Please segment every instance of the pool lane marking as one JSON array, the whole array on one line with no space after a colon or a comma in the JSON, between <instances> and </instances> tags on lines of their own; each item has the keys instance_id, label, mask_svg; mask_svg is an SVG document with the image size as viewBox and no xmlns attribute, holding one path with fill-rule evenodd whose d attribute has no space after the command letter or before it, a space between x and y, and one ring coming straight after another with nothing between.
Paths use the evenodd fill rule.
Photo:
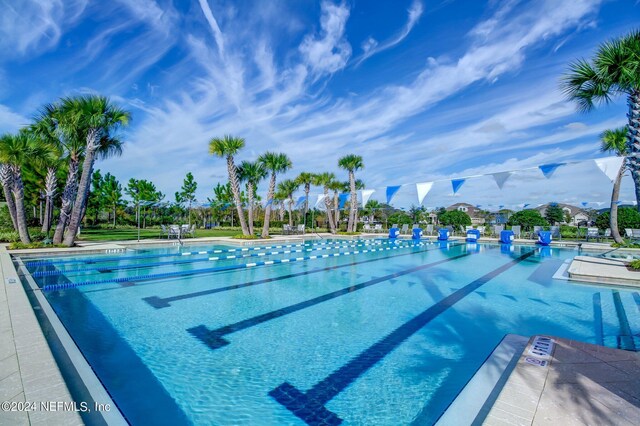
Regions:
<instances>
[{"instance_id":1,"label":"pool lane marking","mask_svg":"<svg viewBox=\"0 0 640 426\"><path fill-rule=\"evenodd\" d=\"M233 290L267 283L303 276L359 265L365 264L382 260L406 256L410 256L415 254L433 251L434 248L426 248L428 249L415 251L408 253L397 254L384 257L352 262L340 265L336 265L297 273L293 273L281 276L253 281L217 288L205 290L169 297L163 298L156 296L144 297L143 300L155 308L158 309L169 307L171 302L209 295L221 292ZM451 247L462 246L463 244L451 245ZM442 248L439 245L435 248Z\"/></svg>"},{"instance_id":2,"label":"pool lane marking","mask_svg":"<svg viewBox=\"0 0 640 426\"><path fill-rule=\"evenodd\" d=\"M263 323L322 303L372 286L378 284L392 280L395 278L430 268L467 256L471 253L465 253L455 256L434 262L410 268L402 271L368 280L358 284L347 287L328 293L291 305L262 314L228 325L210 331L206 326L201 325L187 329L188 332L203 342L211 349L218 349L231 343L222 337Z\"/></svg>"},{"instance_id":3,"label":"pool lane marking","mask_svg":"<svg viewBox=\"0 0 640 426\"><path fill-rule=\"evenodd\" d=\"M593 304L594 316L595 336L596 344L603 346L604 344L603 320L602 316L601 294L598 292L593 294Z\"/></svg>"},{"instance_id":4,"label":"pool lane marking","mask_svg":"<svg viewBox=\"0 0 640 426\"><path fill-rule=\"evenodd\" d=\"M67 269L58 269L42 271L36 271L31 274L33 278L65 274L65 275L77 273L94 272L107 273L111 273L115 271L137 269L143 269L161 266L187 264L202 262L216 261L273 255L308 252L331 250L338 250L346 248L366 247L374 245L364 244L354 244L350 245L331 246L321 247L312 247L304 249L253 253L205 258L184 260L178 260L139 264L97 268Z\"/></svg>"},{"instance_id":5,"label":"pool lane marking","mask_svg":"<svg viewBox=\"0 0 640 426\"><path fill-rule=\"evenodd\" d=\"M346 240L319 242L313 242L293 244L237 248L229 249L218 249L212 250L174 253L154 254L113 257L97 257L85 259L61 260L62 261L41 260L25 262L25 266L30 267L69 264L90 264L103 263L126 260L134 260L161 257L175 257L210 254L263 250L278 248L283 248L309 246L318 246L346 244L360 241L373 242L379 244L389 244L393 240L385 239L366 239L362 240Z\"/></svg>"},{"instance_id":6,"label":"pool lane marking","mask_svg":"<svg viewBox=\"0 0 640 426\"><path fill-rule=\"evenodd\" d=\"M266 265L265 261L248 263L231 265L209 268L186 271L177 271L154 274L150 274L90 281L75 283L71 283L47 285L42 286L42 291L51 291L90 285L116 283L121 283L127 281L134 281L134 282L187 276L237 270ZM382 247L378 249L370 249L361 251L353 252L336 253L331 256L336 257L364 253L409 248L417 246L422 246L430 243L420 243L413 245L409 245L390 247ZM270 261L269 265L316 259L323 256L306 256L286 259L281 259Z\"/></svg>"},{"instance_id":7,"label":"pool lane marking","mask_svg":"<svg viewBox=\"0 0 640 426\"><path fill-rule=\"evenodd\" d=\"M634 341L634 336L631 329L625 309L618 290L612 290L612 294L616 313L620 328L620 332L617 338L617 345L619 349L634 351L636 351L636 347Z\"/></svg>"},{"instance_id":8,"label":"pool lane marking","mask_svg":"<svg viewBox=\"0 0 640 426\"><path fill-rule=\"evenodd\" d=\"M488 282L532 255L535 251L530 251L475 280L441 300L399 327L382 339L362 352L346 364L333 372L306 392L302 392L286 381L268 393L270 396L288 409L295 415L310 425L328 424L337 425L343 421L340 417L325 407L327 403L365 373L372 367L427 324L461 300Z\"/></svg>"}]
</instances>

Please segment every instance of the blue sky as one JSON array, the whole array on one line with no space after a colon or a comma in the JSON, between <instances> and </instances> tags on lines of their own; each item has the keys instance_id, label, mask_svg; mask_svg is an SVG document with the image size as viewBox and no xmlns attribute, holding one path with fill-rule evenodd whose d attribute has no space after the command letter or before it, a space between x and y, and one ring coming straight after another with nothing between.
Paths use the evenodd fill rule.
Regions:
<instances>
[{"instance_id":1,"label":"blue sky","mask_svg":"<svg viewBox=\"0 0 640 426\"><path fill-rule=\"evenodd\" d=\"M91 92L105 94L134 113L131 125L123 134L127 143L123 157L99 162L96 167L112 173L125 183L130 177L150 179L172 199L188 170L193 172L199 184L198 199L204 202L214 184L226 178L225 162L207 155L207 140L228 133L246 138L247 146L236 158L252 160L268 149L287 153L294 163L290 178L302 171L332 171L346 179L335 163L344 153L362 154L366 168L359 174L369 188L377 190L373 198L384 199L384 186L438 180L423 204L430 207L465 201L486 206L524 203L606 201L610 193L610 183L591 161L561 168L548 181L534 170L514 174L500 191L490 177L468 180L454 197L448 178L527 168L551 162L583 160L604 156L598 152L598 134L604 129L624 125L626 107L623 98L590 114L579 114L559 91L559 79L571 59L591 56L600 42L626 33L640 23L640 3L635 0L589 0L483 1L468 0L324 1L298 0L192 1L116 0L101 3L78 0L0 0L0 131L13 131L27 122L40 105L62 96ZM397 205L415 203L415 187L405 186L398 194ZM622 200L633 200L629 178L625 178Z\"/></svg>"}]
</instances>

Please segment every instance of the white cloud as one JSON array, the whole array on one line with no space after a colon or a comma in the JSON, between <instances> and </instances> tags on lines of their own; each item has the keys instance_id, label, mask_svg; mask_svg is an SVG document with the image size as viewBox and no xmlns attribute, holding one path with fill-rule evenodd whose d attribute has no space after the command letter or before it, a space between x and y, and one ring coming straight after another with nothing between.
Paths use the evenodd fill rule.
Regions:
<instances>
[{"instance_id":1,"label":"white cloud","mask_svg":"<svg viewBox=\"0 0 640 426\"><path fill-rule=\"evenodd\" d=\"M15 132L21 127L29 123L29 119L13 111L9 107L0 104L0 133L11 132Z\"/></svg>"},{"instance_id":2,"label":"white cloud","mask_svg":"<svg viewBox=\"0 0 640 426\"><path fill-rule=\"evenodd\" d=\"M349 9L344 3L339 5L324 0L321 4L322 13L320 22L322 31L319 36L315 35L307 35L304 39L299 48L305 59L306 64L310 67L313 72L317 74L328 73L333 73L344 67L351 54L352 50L350 44L344 37L346 23L349 16Z\"/></svg>"}]
</instances>

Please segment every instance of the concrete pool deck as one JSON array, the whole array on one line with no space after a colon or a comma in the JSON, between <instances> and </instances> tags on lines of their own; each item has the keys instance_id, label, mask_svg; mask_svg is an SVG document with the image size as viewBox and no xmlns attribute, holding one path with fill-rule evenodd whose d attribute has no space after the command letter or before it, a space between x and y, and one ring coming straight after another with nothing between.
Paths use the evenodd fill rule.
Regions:
<instances>
[{"instance_id":1,"label":"concrete pool deck","mask_svg":"<svg viewBox=\"0 0 640 426\"><path fill-rule=\"evenodd\" d=\"M637 425L640 421L640 353L621 350L564 339L552 337L555 342L552 354L545 358L549 364L543 366L530 363L531 359L542 359L531 354L533 337L520 357L515 367L484 420L483 424L490 426L523 425Z\"/></svg>"}]
</instances>

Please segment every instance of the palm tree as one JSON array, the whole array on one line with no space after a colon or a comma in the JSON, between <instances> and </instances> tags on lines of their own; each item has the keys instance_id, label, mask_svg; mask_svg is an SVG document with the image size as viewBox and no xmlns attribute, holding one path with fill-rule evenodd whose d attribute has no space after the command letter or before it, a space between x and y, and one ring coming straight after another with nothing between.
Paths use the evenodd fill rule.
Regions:
<instances>
[{"instance_id":1,"label":"palm tree","mask_svg":"<svg viewBox=\"0 0 640 426\"><path fill-rule=\"evenodd\" d=\"M600 136L602 152L610 152L618 156L624 157L628 155L626 137L628 130L626 126L611 130L605 130ZM620 235L618 228L618 205L617 203L619 195L621 181L626 167L624 161L619 170L613 186L610 209L610 227L613 239L618 243L624 243Z\"/></svg>"},{"instance_id":2,"label":"palm tree","mask_svg":"<svg viewBox=\"0 0 640 426\"><path fill-rule=\"evenodd\" d=\"M236 167L234 161L234 155L245 146L245 139L226 135L221 138L212 138L209 143L209 153L217 156L226 158L229 180L241 227L243 235L250 235L244 215L240 195L239 181Z\"/></svg>"},{"instance_id":3,"label":"palm tree","mask_svg":"<svg viewBox=\"0 0 640 426\"><path fill-rule=\"evenodd\" d=\"M331 213L331 200L329 196L329 186L331 182L335 181L335 174L327 172L322 173L314 175L313 184L319 186L323 187L324 200L325 208L326 208L330 231L334 235L336 232L336 227L333 216Z\"/></svg>"},{"instance_id":4,"label":"palm tree","mask_svg":"<svg viewBox=\"0 0 640 426\"><path fill-rule=\"evenodd\" d=\"M309 195L311 184L313 183L314 175L311 173L305 172L301 172L295 179L298 185L303 185L305 194L304 215L304 222L306 225L306 220L309 209Z\"/></svg>"},{"instance_id":5,"label":"palm tree","mask_svg":"<svg viewBox=\"0 0 640 426\"><path fill-rule=\"evenodd\" d=\"M596 103L609 103L615 95L626 95L629 108L628 119L628 127L626 136L627 152L626 162L634 181L637 201L637 207L640 211L640 31L636 30L626 36L601 44L591 63L584 60L579 60L570 64L568 73L563 77L562 86L568 98L576 102L579 110L585 112L593 110Z\"/></svg>"},{"instance_id":6,"label":"palm tree","mask_svg":"<svg viewBox=\"0 0 640 426\"><path fill-rule=\"evenodd\" d=\"M16 208L14 200L12 196L13 180L13 176L11 172L11 167L7 164L0 164L0 183L2 184L4 196L5 198L13 226L15 231L18 231L18 226L16 216ZM4 136L8 137L11 135L6 135Z\"/></svg>"},{"instance_id":7,"label":"palm tree","mask_svg":"<svg viewBox=\"0 0 640 426\"><path fill-rule=\"evenodd\" d=\"M121 141L110 136L117 129L128 124L131 114L127 111L110 102L108 98L96 95L88 95L72 98L63 98L59 107L62 120L60 126L66 133L73 133L79 129L83 135L85 140L84 157L82 164L82 172L77 192L63 241L65 245L72 246L85 211L90 187L94 164L99 154L103 156L121 152Z\"/></svg>"},{"instance_id":8,"label":"palm tree","mask_svg":"<svg viewBox=\"0 0 640 426\"><path fill-rule=\"evenodd\" d=\"M357 199L355 173L354 172L363 168L364 166L363 161L361 156L351 154L343 157L338 160L339 167L348 171L349 175L350 199L350 207L349 220L347 228L347 232L355 232L356 227Z\"/></svg>"},{"instance_id":9,"label":"palm tree","mask_svg":"<svg viewBox=\"0 0 640 426\"><path fill-rule=\"evenodd\" d=\"M270 215L276 187L276 175L279 173L284 173L292 167L291 161L286 154L269 152L267 152L258 158L258 162L262 163L267 171L271 173L267 197L267 204L265 210L265 214L263 228L261 236L263 238L269 238L269 227Z\"/></svg>"},{"instance_id":10,"label":"palm tree","mask_svg":"<svg viewBox=\"0 0 640 426\"><path fill-rule=\"evenodd\" d=\"M45 177L44 184L45 208L43 223L41 232L48 234L51 227L53 216L53 201L57 187L57 178L56 173L58 168L57 163L60 162L56 159L47 165L47 173Z\"/></svg>"},{"instance_id":11,"label":"palm tree","mask_svg":"<svg viewBox=\"0 0 640 426\"><path fill-rule=\"evenodd\" d=\"M337 180L332 180L328 185L328 189L333 191L333 200L334 218L334 222L336 227L336 231L340 229L340 219L339 198L339 194L346 190L344 183Z\"/></svg>"},{"instance_id":12,"label":"palm tree","mask_svg":"<svg viewBox=\"0 0 640 426\"><path fill-rule=\"evenodd\" d=\"M26 129L22 129L18 134L14 135L7 134L0 137L0 162L7 165L11 183L11 193L7 199L13 198L15 204L16 220L17 229L22 242L26 244L32 243L29 233L27 225L26 212L24 204L24 185L22 177L23 167L28 164L33 164L40 165L40 163L47 155L48 149L36 135Z\"/></svg>"},{"instance_id":13,"label":"palm tree","mask_svg":"<svg viewBox=\"0 0 640 426\"><path fill-rule=\"evenodd\" d=\"M289 224L292 228L293 222L292 210L294 202L293 195L298 189L299 185L295 180L287 179L278 184L278 191L288 199L289 205L288 211L289 213Z\"/></svg>"},{"instance_id":14,"label":"palm tree","mask_svg":"<svg viewBox=\"0 0 640 426\"><path fill-rule=\"evenodd\" d=\"M268 172L262 163L257 161L255 162L243 161L238 169L238 173L241 180L246 182L246 188L248 196L248 226L250 235L254 235L253 225L254 215L254 197L256 188L260 181L267 177Z\"/></svg>"}]
</instances>

